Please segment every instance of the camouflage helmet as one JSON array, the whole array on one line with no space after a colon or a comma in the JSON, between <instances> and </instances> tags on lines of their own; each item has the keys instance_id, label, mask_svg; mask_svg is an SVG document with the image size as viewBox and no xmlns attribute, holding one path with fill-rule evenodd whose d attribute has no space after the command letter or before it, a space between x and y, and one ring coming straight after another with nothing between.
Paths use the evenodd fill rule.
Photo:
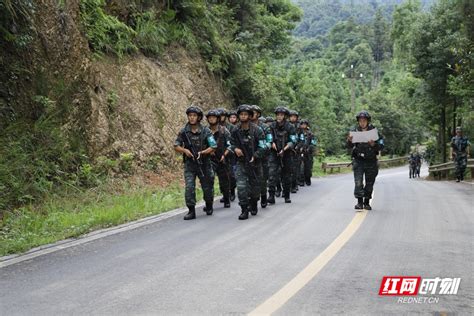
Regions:
<instances>
[{"instance_id":1,"label":"camouflage helmet","mask_svg":"<svg viewBox=\"0 0 474 316\"><path fill-rule=\"evenodd\" d=\"M300 121L300 125L305 124L309 127L310 125L309 121L307 119L303 119Z\"/></svg>"},{"instance_id":2,"label":"camouflage helmet","mask_svg":"<svg viewBox=\"0 0 474 316\"><path fill-rule=\"evenodd\" d=\"M207 118L211 116L214 116L218 118L221 115L219 109L211 109L213 110L209 110L206 115L206 119Z\"/></svg>"},{"instance_id":3,"label":"camouflage helmet","mask_svg":"<svg viewBox=\"0 0 474 316\"><path fill-rule=\"evenodd\" d=\"M265 123L266 119L263 117L259 117L258 121L262 123Z\"/></svg>"},{"instance_id":4,"label":"camouflage helmet","mask_svg":"<svg viewBox=\"0 0 474 316\"><path fill-rule=\"evenodd\" d=\"M364 110L360 111L356 116L356 119L359 120L359 118L363 118L361 117L368 119L366 120L371 120L371 117L368 111Z\"/></svg>"},{"instance_id":5,"label":"camouflage helmet","mask_svg":"<svg viewBox=\"0 0 474 316\"><path fill-rule=\"evenodd\" d=\"M457 126L456 128L456 132L459 132L457 131L462 132L463 131L461 126Z\"/></svg>"},{"instance_id":6,"label":"camouflage helmet","mask_svg":"<svg viewBox=\"0 0 474 316\"><path fill-rule=\"evenodd\" d=\"M274 118L270 116L269 116L265 118L265 123L270 123L274 122Z\"/></svg>"},{"instance_id":7,"label":"camouflage helmet","mask_svg":"<svg viewBox=\"0 0 474 316\"><path fill-rule=\"evenodd\" d=\"M293 110L289 110L289 114L290 116L294 115L298 117L299 117L299 113L297 111Z\"/></svg>"},{"instance_id":8,"label":"camouflage helmet","mask_svg":"<svg viewBox=\"0 0 474 316\"><path fill-rule=\"evenodd\" d=\"M237 112L238 115L243 112L247 112L250 116L253 116L253 110L250 105L244 104L243 104L238 107Z\"/></svg>"},{"instance_id":9,"label":"camouflage helmet","mask_svg":"<svg viewBox=\"0 0 474 316\"><path fill-rule=\"evenodd\" d=\"M257 105L252 105L252 107L253 111L259 113L261 116L262 112L262 109Z\"/></svg>"},{"instance_id":10,"label":"camouflage helmet","mask_svg":"<svg viewBox=\"0 0 474 316\"><path fill-rule=\"evenodd\" d=\"M227 110L224 108L218 108L217 110L220 116L227 116Z\"/></svg>"},{"instance_id":11,"label":"camouflage helmet","mask_svg":"<svg viewBox=\"0 0 474 316\"><path fill-rule=\"evenodd\" d=\"M200 120L203 118L203 112L198 106L192 105L188 107L186 111L186 115L190 115L188 114L193 113L197 114Z\"/></svg>"},{"instance_id":12,"label":"camouflage helmet","mask_svg":"<svg viewBox=\"0 0 474 316\"><path fill-rule=\"evenodd\" d=\"M280 106L279 106L275 108L274 113L276 114L280 113L284 113L285 115L289 115L289 111L286 107Z\"/></svg>"},{"instance_id":13,"label":"camouflage helmet","mask_svg":"<svg viewBox=\"0 0 474 316\"><path fill-rule=\"evenodd\" d=\"M237 116L237 111L235 110L231 110L227 112L227 116L229 117L233 115Z\"/></svg>"}]
</instances>

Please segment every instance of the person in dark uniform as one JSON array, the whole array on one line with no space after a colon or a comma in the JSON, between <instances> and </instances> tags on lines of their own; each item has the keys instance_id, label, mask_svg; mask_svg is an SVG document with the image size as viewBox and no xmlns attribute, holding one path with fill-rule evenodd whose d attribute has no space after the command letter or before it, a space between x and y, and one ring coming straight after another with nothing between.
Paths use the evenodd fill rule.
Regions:
<instances>
[{"instance_id":1,"label":"person in dark uniform","mask_svg":"<svg viewBox=\"0 0 474 316\"><path fill-rule=\"evenodd\" d=\"M275 197L276 187L280 178L282 182L283 196L285 200L285 203L291 203L290 195L291 185L291 179L292 157L291 152L296 143L296 132L294 126L287 121L289 110L284 107L278 107L275 109L276 121L271 124L271 128L273 137L272 149L269 158L269 193L268 204L275 204Z\"/></svg>"},{"instance_id":2,"label":"person in dark uniform","mask_svg":"<svg viewBox=\"0 0 474 316\"><path fill-rule=\"evenodd\" d=\"M457 182L463 181L465 172L467 165L467 160L470 156L470 143L467 137L463 136L463 132L461 127L456 127L456 135L451 140L451 148L450 148L452 160L454 161L455 165L455 173Z\"/></svg>"},{"instance_id":3,"label":"person in dark uniform","mask_svg":"<svg viewBox=\"0 0 474 316\"><path fill-rule=\"evenodd\" d=\"M269 126L264 123L264 119L261 117L262 111L260 107L256 105L252 105L252 109L254 112L252 119L252 122L260 127L264 133L265 137L265 142L266 146L265 150L265 154L262 159L263 177L261 183L260 200L262 208L266 208L267 204L267 189L269 174L269 169L268 158L271 148L273 140L271 130Z\"/></svg>"},{"instance_id":4,"label":"person in dark uniform","mask_svg":"<svg viewBox=\"0 0 474 316\"><path fill-rule=\"evenodd\" d=\"M373 188L378 171L378 163L377 156L384 146L383 138L379 135L379 139L370 141L366 143L352 143L353 137L349 134L347 138L347 147L352 150L352 167L354 174L355 187L354 191L354 195L357 200L357 203L354 208L359 211L363 209L371 210L370 201L372 197ZM371 123L370 125L371 117L367 111L363 110L357 114L356 118L359 124L351 131L368 131L375 128ZM364 175L365 177L365 186L364 183Z\"/></svg>"},{"instance_id":5,"label":"person in dark uniform","mask_svg":"<svg viewBox=\"0 0 474 316\"><path fill-rule=\"evenodd\" d=\"M175 141L174 146L176 152L183 154L185 186L185 200L189 211L183 220L190 220L196 218L195 210L196 200L195 188L196 184L196 177L198 177L202 188L206 205L204 209L208 216L213 214L213 203L214 195L212 182L214 176L210 160L210 156L218 146L209 128L202 126L201 121L203 117L203 112L199 107L191 105L186 111L188 122L180 131Z\"/></svg>"},{"instance_id":6,"label":"person in dark uniform","mask_svg":"<svg viewBox=\"0 0 474 316\"><path fill-rule=\"evenodd\" d=\"M262 129L249 121L253 115L253 111L249 105L242 105L238 107L238 112L240 122L231 133L231 149L235 154L237 158L237 166L236 173L238 198L241 209L239 220L247 220L249 211L253 215L257 215L258 209L258 202L260 195L260 180L262 177L262 170L261 161L264 155L265 149L265 137Z\"/></svg>"},{"instance_id":7,"label":"person in dark uniform","mask_svg":"<svg viewBox=\"0 0 474 316\"><path fill-rule=\"evenodd\" d=\"M299 188L298 184L298 180L300 176L299 171L299 167L301 162L301 158L296 151L299 151L301 144L297 136L296 144L291 152L293 162L291 170L291 193L297 193ZM289 110L289 121L294 127L297 134L299 134L299 113L294 110Z\"/></svg>"},{"instance_id":8,"label":"person in dark uniform","mask_svg":"<svg viewBox=\"0 0 474 316\"><path fill-rule=\"evenodd\" d=\"M217 147L211 155L211 161L214 173L218 176L220 190L223 196L224 208L230 208L230 172L231 174L230 165L226 159L230 152L229 150L230 146L230 133L227 128L219 124L220 112L216 110L211 110L205 115L209 124L209 127L217 144Z\"/></svg>"},{"instance_id":9,"label":"person in dark uniform","mask_svg":"<svg viewBox=\"0 0 474 316\"><path fill-rule=\"evenodd\" d=\"M315 147L317 143L316 139L314 135L311 131L309 121L305 119L300 120L299 141L300 145L299 147L298 154L300 157L300 163L299 170L300 168L299 179L299 185L304 186L305 184L309 186L311 185L312 170L313 164L314 155Z\"/></svg>"}]
</instances>

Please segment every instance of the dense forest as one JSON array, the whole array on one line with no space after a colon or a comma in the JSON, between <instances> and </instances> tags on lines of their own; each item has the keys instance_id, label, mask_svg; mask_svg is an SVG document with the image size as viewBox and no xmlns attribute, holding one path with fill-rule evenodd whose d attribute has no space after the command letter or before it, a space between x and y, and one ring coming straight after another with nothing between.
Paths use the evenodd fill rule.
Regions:
<instances>
[{"instance_id":1,"label":"dense forest","mask_svg":"<svg viewBox=\"0 0 474 316\"><path fill-rule=\"evenodd\" d=\"M97 185L96 178L106 177L109 173L89 155L81 137L81 118L74 122L75 128L64 129L75 110L70 104L81 101L70 97L79 91L77 81L64 82L56 80L54 87L47 84L49 76L48 69L30 66L38 62L33 46L43 41L44 34L38 32L37 6L52 6L59 12L58 27L67 25L67 8L78 2L79 14L79 28L87 41L91 59L99 59L108 56L121 60L143 56L159 62L165 50L174 44L200 55L205 61L208 72L218 80L235 105L246 103L260 104L269 116L276 105L286 105L310 119L319 141L321 156L342 154L346 131L354 124L356 111L364 108L372 112L373 120L386 138L386 154L406 154L414 144L427 143L429 161L446 161L447 144L456 125L464 126L467 136L474 136L472 55L474 30L474 2L469 0L441 0L437 1L401 0L332 1L288 0L226 1L212 0L140 0L128 1L100 0L60 1L0 0L0 64L3 70L0 77L0 210L38 201L51 192L65 186L80 189ZM127 162L110 160L107 165L120 164L128 166ZM114 95L110 94L110 104L114 104Z\"/></svg>"}]
</instances>

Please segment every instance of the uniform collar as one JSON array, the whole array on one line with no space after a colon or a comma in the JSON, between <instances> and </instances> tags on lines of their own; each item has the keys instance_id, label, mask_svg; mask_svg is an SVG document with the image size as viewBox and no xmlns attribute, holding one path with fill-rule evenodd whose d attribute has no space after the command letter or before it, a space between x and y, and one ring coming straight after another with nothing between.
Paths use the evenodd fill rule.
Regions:
<instances>
[{"instance_id":1,"label":"uniform collar","mask_svg":"<svg viewBox=\"0 0 474 316\"><path fill-rule=\"evenodd\" d=\"M188 123L187 122L185 129L186 132L190 132L193 133L192 130L191 125ZM202 129L202 126L199 122L197 125L198 129L196 133L197 134L201 133Z\"/></svg>"}]
</instances>

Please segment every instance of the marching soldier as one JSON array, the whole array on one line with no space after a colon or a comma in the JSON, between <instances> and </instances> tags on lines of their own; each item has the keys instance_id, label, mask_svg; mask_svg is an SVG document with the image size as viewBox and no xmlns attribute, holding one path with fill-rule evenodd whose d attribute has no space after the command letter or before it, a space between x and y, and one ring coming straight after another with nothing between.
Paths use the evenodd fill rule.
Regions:
<instances>
[{"instance_id":1,"label":"marching soldier","mask_svg":"<svg viewBox=\"0 0 474 316\"><path fill-rule=\"evenodd\" d=\"M230 208L230 165L227 163L226 158L230 152L229 150L230 144L230 132L223 126L219 125L220 112L216 110L209 110L206 116L212 134L217 144L217 147L211 155L211 162L214 173L218 176L220 190L223 196L224 208Z\"/></svg>"},{"instance_id":2,"label":"marching soldier","mask_svg":"<svg viewBox=\"0 0 474 316\"><path fill-rule=\"evenodd\" d=\"M254 112L252 119L252 122L260 127L264 133L265 137L265 145L266 143L265 153L262 159L263 177L261 183L260 197L261 207L266 209L267 203L267 189L269 174L269 169L268 158L273 141L271 129L264 123L260 120L262 112L261 108L256 105L252 105L252 109Z\"/></svg>"},{"instance_id":3,"label":"marching soldier","mask_svg":"<svg viewBox=\"0 0 474 316\"><path fill-rule=\"evenodd\" d=\"M213 172L210 160L210 156L218 146L211 132L208 128L201 125L201 121L203 117L203 112L199 107L191 105L186 111L188 122L185 126L179 133L175 141L174 147L176 152L183 154L185 186L185 196L186 204L189 211L183 220L190 220L196 218L195 210L196 200L195 188L196 184L196 177L198 177L204 194L204 198L206 205L204 210L208 215L212 215L214 194L213 189Z\"/></svg>"},{"instance_id":4,"label":"marching soldier","mask_svg":"<svg viewBox=\"0 0 474 316\"><path fill-rule=\"evenodd\" d=\"M352 151L352 160L355 184L354 195L358 202L355 206L356 211L364 209L371 210L370 201L372 197L373 188L378 171L378 165L377 156L384 146L384 142L381 136L376 140L371 140L366 143L352 143L353 138L350 134L347 138L347 145ZM356 115L356 117L358 124L352 131L368 131L375 128L371 123L370 125L371 117L367 111L363 110ZM363 182L364 178L365 174L365 187Z\"/></svg>"},{"instance_id":5,"label":"marching soldier","mask_svg":"<svg viewBox=\"0 0 474 316\"><path fill-rule=\"evenodd\" d=\"M299 139L297 137L297 141L293 150L291 151L293 162L291 170L291 193L297 193L298 188L298 184L297 182L299 178L299 166L301 161L301 157L296 153L299 149L300 145ZM294 127L297 134L299 133L299 113L294 110L289 110L289 121Z\"/></svg>"},{"instance_id":6,"label":"marching soldier","mask_svg":"<svg viewBox=\"0 0 474 316\"><path fill-rule=\"evenodd\" d=\"M219 119L219 124L227 129L231 134L235 127L236 121L233 123L230 121L233 116L237 117L237 113L233 110L229 112L223 108L216 109L218 110L220 116ZM235 158L232 153L226 157L227 162L230 167L230 201L235 201L236 180L235 176L236 164ZM225 203L224 198L220 200L221 203ZM229 121L225 120L229 117Z\"/></svg>"},{"instance_id":7,"label":"marching soldier","mask_svg":"<svg viewBox=\"0 0 474 316\"><path fill-rule=\"evenodd\" d=\"M238 118L237 111L233 110L230 110L227 115L228 117L228 122L233 125L235 126L238 122Z\"/></svg>"},{"instance_id":8,"label":"marching soldier","mask_svg":"<svg viewBox=\"0 0 474 316\"><path fill-rule=\"evenodd\" d=\"M317 143L313 133L311 132L310 127L309 121L303 118L300 123L300 129L299 138L301 146L299 148L298 154L300 157L300 176L299 181L302 186L305 184L309 186L311 185L312 170L313 164L314 150Z\"/></svg>"},{"instance_id":9,"label":"marching soldier","mask_svg":"<svg viewBox=\"0 0 474 316\"><path fill-rule=\"evenodd\" d=\"M291 203L290 195L291 185L291 174L292 160L291 151L294 147L296 143L296 132L294 126L290 124L287 120L290 111L284 107L279 107L275 108L276 120L271 126L273 137L272 150L269 157L269 179L270 183L269 188L269 193L268 204L275 204L275 193L278 182L281 178L285 203Z\"/></svg>"},{"instance_id":10,"label":"marching soldier","mask_svg":"<svg viewBox=\"0 0 474 316\"><path fill-rule=\"evenodd\" d=\"M249 121L253 115L253 111L249 105L242 105L238 107L238 112L240 122L231 133L231 149L235 154L237 158L236 172L237 186L237 190L239 202L242 211L238 220L247 220L249 211L252 215L256 215L258 211L258 201L260 194L260 190L254 189L260 187L260 180L262 176L261 160L264 156L265 144L265 137L263 131L257 126Z\"/></svg>"},{"instance_id":11,"label":"marching soldier","mask_svg":"<svg viewBox=\"0 0 474 316\"><path fill-rule=\"evenodd\" d=\"M456 127L456 136L453 137L451 141L451 156L454 161L455 165L456 182L464 181L464 175L466 168L467 164L467 160L470 156L470 143L467 137L463 136L463 132L461 127Z\"/></svg>"}]
</instances>

